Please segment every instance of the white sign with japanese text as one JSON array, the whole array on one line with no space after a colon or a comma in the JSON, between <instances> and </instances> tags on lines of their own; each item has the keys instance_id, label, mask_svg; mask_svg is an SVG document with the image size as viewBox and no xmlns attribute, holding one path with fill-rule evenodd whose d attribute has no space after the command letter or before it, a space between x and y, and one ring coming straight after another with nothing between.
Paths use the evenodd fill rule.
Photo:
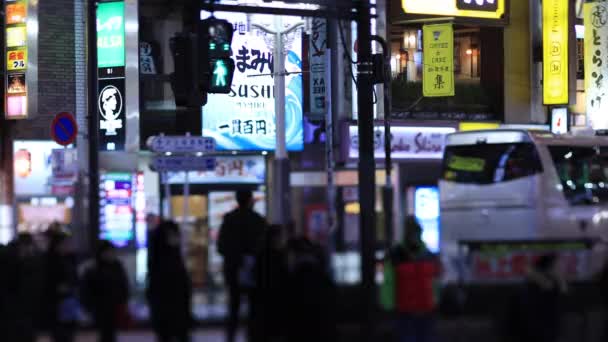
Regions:
<instances>
[{"instance_id":1,"label":"white sign with japanese text","mask_svg":"<svg viewBox=\"0 0 608 342\"><path fill-rule=\"evenodd\" d=\"M442 159L447 134L455 132L457 128L449 127L424 127L402 126L391 127L391 155L393 159ZM384 126L376 126L374 130L374 154L376 159L384 158ZM357 159L359 155L358 148L358 127L354 125L349 127L350 142L348 155L350 159Z\"/></svg>"},{"instance_id":2,"label":"white sign with japanese text","mask_svg":"<svg viewBox=\"0 0 608 342\"><path fill-rule=\"evenodd\" d=\"M608 62L608 3L604 2L598 2L594 3L585 3L584 7L585 37L584 41L585 85L587 104L588 125L597 130L604 129L608 129Z\"/></svg>"}]
</instances>

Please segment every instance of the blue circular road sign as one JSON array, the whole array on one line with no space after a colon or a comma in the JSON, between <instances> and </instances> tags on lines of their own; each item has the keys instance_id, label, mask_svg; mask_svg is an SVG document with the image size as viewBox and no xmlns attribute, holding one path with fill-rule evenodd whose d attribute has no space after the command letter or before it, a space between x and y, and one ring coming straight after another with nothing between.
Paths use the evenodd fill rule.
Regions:
<instances>
[{"instance_id":1,"label":"blue circular road sign","mask_svg":"<svg viewBox=\"0 0 608 342\"><path fill-rule=\"evenodd\" d=\"M65 146L72 144L76 138L78 131L78 127L73 115L66 112L61 113L57 114L51 125L51 134L54 141L60 145Z\"/></svg>"}]
</instances>

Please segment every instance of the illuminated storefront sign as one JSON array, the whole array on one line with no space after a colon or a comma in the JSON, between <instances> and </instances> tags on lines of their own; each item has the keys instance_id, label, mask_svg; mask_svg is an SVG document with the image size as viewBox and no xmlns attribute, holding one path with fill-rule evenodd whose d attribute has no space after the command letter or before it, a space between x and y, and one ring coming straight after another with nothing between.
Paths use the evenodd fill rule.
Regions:
<instances>
[{"instance_id":1,"label":"illuminated storefront sign","mask_svg":"<svg viewBox=\"0 0 608 342\"><path fill-rule=\"evenodd\" d=\"M266 170L264 157L260 156L241 156L237 157L216 157L216 166L215 170L207 171L191 171L189 174L189 182L193 184L263 184L265 181ZM185 183L185 172L169 172L169 183L174 184L181 184Z\"/></svg>"},{"instance_id":2,"label":"illuminated storefront sign","mask_svg":"<svg viewBox=\"0 0 608 342\"><path fill-rule=\"evenodd\" d=\"M22 119L28 117L28 93L26 80L27 58L27 27L26 23L27 15L27 8L28 4L26 0L6 3L5 10L6 36L5 45L5 49L7 72L4 80L5 84L5 117L8 119Z\"/></svg>"},{"instance_id":3,"label":"illuminated storefront sign","mask_svg":"<svg viewBox=\"0 0 608 342\"><path fill-rule=\"evenodd\" d=\"M250 23L258 21L263 25L265 16L249 18L244 14L226 14L214 13L217 18L229 20L235 26L235 33L232 41L233 57L236 67L231 92L227 94L209 94L207 104L202 108L203 136L215 138L217 150L275 150L275 115L274 78L270 75L273 71L273 37L253 27ZM291 73L285 77L285 117L287 150L303 150L303 93L301 49L302 43L301 30L296 30L285 37L287 53L285 64L286 70Z\"/></svg>"},{"instance_id":4,"label":"illuminated storefront sign","mask_svg":"<svg viewBox=\"0 0 608 342\"><path fill-rule=\"evenodd\" d=\"M7 52L7 70L11 71L18 70L22 70L26 68L27 62L27 50L23 48L12 50Z\"/></svg>"},{"instance_id":5,"label":"illuminated storefront sign","mask_svg":"<svg viewBox=\"0 0 608 342\"><path fill-rule=\"evenodd\" d=\"M402 0L402 7L405 13L412 14L438 15L490 19L501 19L505 13L505 0L416 0Z\"/></svg>"},{"instance_id":6,"label":"illuminated storefront sign","mask_svg":"<svg viewBox=\"0 0 608 342\"><path fill-rule=\"evenodd\" d=\"M442 159L444 150L446 135L455 132L457 128L451 127L424 127L402 126L393 126L391 129L391 147L392 151L391 155L393 159ZM384 158L384 126L376 126L374 130L374 145L375 149L374 154L377 159ZM351 159L358 159L359 155L358 150L358 130L357 126L353 125L349 127L350 143L348 149L348 157Z\"/></svg>"},{"instance_id":7,"label":"illuminated storefront sign","mask_svg":"<svg viewBox=\"0 0 608 342\"><path fill-rule=\"evenodd\" d=\"M586 26L584 44L584 66L585 74L586 108L589 125L596 130L603 129L608 129L608 100L606 97L607 93L608 71L608 4L604 2L584 3L584 21Z\"/></svg>"},{"instance_id":8,"label":"illuminated storefront sign","mask_svg":"<svg viewBox=\"0 0 608 342\"><path fill-rule=\"evenodd\" d=\"M126 117L125 54L125 7L124 2L105 2L98 5L96 14L97 18L97 32L98 78L98 96L97 101L98 107L100 150L105 151L121 151L125 149L126 135Z\"/></svg>"},{"instance_id":9,"label":"illuminated storefront sign","mask_svg":"<svg viewBox=\"0 0 608 342\"><path fill-rule=\"evenodd\" d=\"M548 105L563 104L568 104L569 99L568 95L568 31L569 27L568 12L568 4L569 0L545 0L542 2L543 24L543 102Z\"/></svg>"},{"instance_id":10,"label":"illuminated storefront sign","mask_svg":"<svg viewBox=\"0 0 608 342\"><path fill-rule=\"evenodd\" d=\"M123 67L125 64L125 47L124 10L124 2L103 2L98 4L97 13L97 48L98 68L115 67Z\"/></svg>"},{"instance_id":11,"label":"illuminated storefront sign","mask_svg":"<svg viewBox=\"0 0 608 342\"><path fill-rule=\"evenodd\" d=\"M100 190L100 238L111 241L115 246L122 247L127 246L134 236L134 229L135 219L133 201L133 175L130 173L103 173L101 177Z\"/></svg>"},{"instance_id":12,"label":"illuminated storefront sign","mask_svg":"<svg viewBox=\"0 0 608 342\"><path fill-rule=\"evenodd\" d=\"M423 39L424 43L423 52L423 96L428 97L437 97L454 96L455 92L454 79L454 59L453 55L454 49L453 29L452 24L438 24L436 25L425 25L423 28Z\"/></svg>"}]
</instances>

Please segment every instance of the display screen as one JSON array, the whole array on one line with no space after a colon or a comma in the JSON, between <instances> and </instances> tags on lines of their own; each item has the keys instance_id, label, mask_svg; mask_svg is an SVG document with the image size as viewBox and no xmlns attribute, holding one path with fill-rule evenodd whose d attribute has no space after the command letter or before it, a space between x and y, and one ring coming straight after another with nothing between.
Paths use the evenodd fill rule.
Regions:
<instances>
[{"instance_id":1,"label":"display screen","mask_svg":"<svg viewBox=\"0 0 608 342\"><path fill-rule=\"evenodd\" d=\"M100 193L100 239L111 241L115 246L120 247L127 246L134 236L134 226L135 220L133 204L133 176L129 173L103 173L101 176Z\"/></svg>"},{"instance_id":2,"label":"display screen","mask_svg":"<svg viewBox=\"0 0 608 342\"><path fill-rule=\"evenodd\" d=\"M440 217L439 192L438 187L434 186L424 186L422 187L416 187L414 197L414 205L415 217L423 228L422 239L429 250L434 253L439 253Z\"/></svg>"}]
</instances>

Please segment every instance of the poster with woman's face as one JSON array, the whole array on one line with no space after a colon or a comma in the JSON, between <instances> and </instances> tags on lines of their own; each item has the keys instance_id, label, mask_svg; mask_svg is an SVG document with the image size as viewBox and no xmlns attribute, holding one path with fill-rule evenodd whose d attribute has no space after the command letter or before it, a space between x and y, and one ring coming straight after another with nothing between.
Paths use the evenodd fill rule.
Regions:
<instances>
[{"instance_id":1,"label":"poster with woman's face","mask_svg":"<svg viewBox=\"0 0 608 342\"><path fill-rule=\"evenodd\" d=\"M7 88L7 92L10 94L15 94L24 93L26 92L25 73L15 73L13 74L8 74Z\"/></svg>"}]
</instances>

